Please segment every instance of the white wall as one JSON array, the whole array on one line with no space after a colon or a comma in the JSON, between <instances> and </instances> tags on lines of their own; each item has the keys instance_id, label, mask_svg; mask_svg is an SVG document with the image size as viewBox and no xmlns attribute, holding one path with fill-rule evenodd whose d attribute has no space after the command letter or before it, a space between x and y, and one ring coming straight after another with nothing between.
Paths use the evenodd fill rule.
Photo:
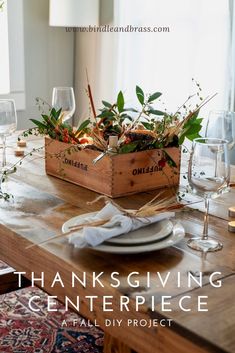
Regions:
<instances>
[{"instance_id":1,"label":"white wall","mask_svg":"<svg viewBox=\"0 0 235 353\"><path fill-rule=\"evenodd\" d=\"M87 85L86 70L88 71L89 79L96 108L98 110L102 105L101 100L113 101L117 95L115 82L116 78L116 58L114 54L117 43L117 37L115 33L83 33L76 32L75 49L75 91L77 108L75 122L82 121L88 117L89 109L89 101L86 92ZM113 0L100 0L100 25L111 24L113 23L113 15L114 7Z\"/></svg>"},{"instance_id":2,"label":"white wall","mask_svg":"<svg viewBox=\"0 0 235 353\"><path fill-rule=\"evenodd\" d=\"M25 58L25 77L26 109L18 113L18 129L23 129L31 126L29 118L38 118L39 114L38 110L35 106L35 97L39 96L51 103L51 94L53 86L73 86L74 58L74 35L66 32L64 28L57 28L49 27L49 0L23 0L24 34Z\"/></svg>"}]
</instances>

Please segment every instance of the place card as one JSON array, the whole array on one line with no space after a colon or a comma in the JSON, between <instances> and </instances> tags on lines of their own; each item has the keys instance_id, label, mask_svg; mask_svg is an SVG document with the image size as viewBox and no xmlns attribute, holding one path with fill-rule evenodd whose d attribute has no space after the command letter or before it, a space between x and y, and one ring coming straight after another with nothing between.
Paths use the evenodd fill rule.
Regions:
<instances>
[{"instance_id":1,"label":"place card","mask_svg":"<svg viewBox=\"0 0 235 353\"><path fill-rule=\"evenodd\" d=\"M109 136L109 148L116 148L118 144L118 136Z\"/></svg>"}]
</instances>

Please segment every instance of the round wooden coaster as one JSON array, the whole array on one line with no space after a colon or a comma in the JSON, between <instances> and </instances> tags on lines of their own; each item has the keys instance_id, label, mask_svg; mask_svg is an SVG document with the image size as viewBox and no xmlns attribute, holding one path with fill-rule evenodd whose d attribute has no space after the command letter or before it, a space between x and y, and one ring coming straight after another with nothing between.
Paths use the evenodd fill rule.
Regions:
<instances>
[{"instance_id":1,"label":"round wooden coaster","mask_svg":"<svg viewBox=\"0 0 235 353\"><path fill-rule=\"evenodd\" d=\"M19 148L16 148L14 152L15 156L20 157L24 156L24 150L22 148L18 147Z\"/></svg>"},{"instance_id":2,"label":"round wooden coaster","mask_svg":"<svg viewBox=\"0 0 235 353\"><path fill-rule=\"evenodd\" d=\"M235 218L235 207L230 207L228 211L229 218L230 217Z\"/></svg>"},{"instance_id":3,"label":"round wooden coaster","mask_svg":"<svg viewBox=\"0 0 235 353\"><path fill-rule=\"evenodd\" d=\"M235 232L235 221L232 221L228 223L228 228L229 232Z\"/></svg>"},{"instance_id":4,"label":"round wooden coaster","mask_svg":"<svg viewBox=\"0 0 235 353\"><path fill-rule=\"evenodd\" d=\"M21 141L17 141L17 146L20 147L26 147L27 144L25 140L19 140Z\"/></svg>"}]
</instances>

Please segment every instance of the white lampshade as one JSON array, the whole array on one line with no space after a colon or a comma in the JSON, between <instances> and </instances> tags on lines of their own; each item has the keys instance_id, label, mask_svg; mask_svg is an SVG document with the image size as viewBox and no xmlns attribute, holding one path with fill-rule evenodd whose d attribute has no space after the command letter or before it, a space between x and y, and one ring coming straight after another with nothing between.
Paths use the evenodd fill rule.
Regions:
<instances>
[{"instance_id":1,"label":"white lampshade","mask_svg":"<svg viewBox=\"0 0 235 353\"><path fill-rule=\"evenodd\" d=\"M67 27L85 27L90 26L99 25L99 0L50 0L50 17L49 22L50 26Z\"/></svg>"}]
</instances>

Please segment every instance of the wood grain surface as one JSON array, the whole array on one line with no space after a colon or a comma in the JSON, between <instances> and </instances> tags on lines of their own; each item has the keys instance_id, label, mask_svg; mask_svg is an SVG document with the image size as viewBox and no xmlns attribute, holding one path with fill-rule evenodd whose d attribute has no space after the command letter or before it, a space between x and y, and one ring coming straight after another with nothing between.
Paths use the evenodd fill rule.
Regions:
<instances>
[{"instance_id":1,"label":"wood grain surface","mask_svg":"<svg viewBox=\"0 0 235 353\"><path fill-rule=\"evenodd\" d=\"M39 242L60 232L62 224L73 216L97 210L103 206L101 202L89 206L86 201L93 201L98 194L91 191L47 175L44 170L44 161L42 152L37 152L29 162L25 161L4 187L14 194L14 201L7 203L1 201L0 214L0 258L18 270L26 272L26 277L30 278L32 270L39 276L41 272L45 272L45 290L52 295L56 295L63 302L65 295L75 300L78 294L84 302L80 309L81 314L91 320L97 320L106 333L105 352L173 353L204 352L224 352L231 353L235 351L234 329L235 325L235 234L227 231L228 207L235 204L235 190L223 195L218 199L211 201L209 234L223 243L224 247L221 252L208 254L205 260L200 254L188 248L185 241L193 235L200 235L203 227L203 202L196 204L193 209L188 208L176 215L187 231L186 238L174 247L146 254L130 255L116 255L100 253L90 249L76 249L69 245L65 239L49 243L40 247L26 249L28 245ZM149 320L162 318L173 319L172 327L136 327L124 325L120 327L104 326L105 319L125 319ZM72 271L79 275L86 271L89 285L91 282L92 272L104 272L102 280L106 286L93 289L91 285L76 291L70 285L70 276ZM118 199L119 204L127 208L137 208L153 198L156 192L152 191ZM100 299L95 303L94 312L90 311L85 299L86 295L110 295L114 298L113 302L114 312L103 312ZM163 277L170 271L171 279L164 288L157 286L157 280L153 280L149 289L146 285L145 275L148 270L155 275L159 271ZM192 288L187 288L187 276L189 272L204 271L202 289L195 284ZM209 312L196 312L197 298L201 295L208 295ZM138 288L129 288L126 279L127 275L134 271L140 273L140 284ZM172 311L163 313L158 304L162 295L171 295ZM119 312L119 300L121 295L126 295L131 298L130 312ZM187 304L193 308L191 312L184 312L179 309L179 297L190 294L191 298ZM121 286L117 289L110 287L110 274L114 271L120 273ZM136 312L134 304L135 297L140 294L145 297L147 303L143 310ZM65 282L65 289L58 285L51 289L51 282L58 270ZM210 273L219 272L216 278L222 280L222 288L213 288L209 282ZM33 139L28 145L28 150L43 145L42 139ZM149 301L152 296L157 297L155 311L151 311ZM182 279L181 287L177 287L175 279L180 271ZM15 161L15 157L9 155L8 160Z\"/></svg>"},{"instance_id":2,"label":"wood grain surface","mask_svg":"<svg viewBox=\"0 0 235 353\"><path fill-rule=\"evenodd\" d=\"M58 177L59 178L101 193L111 197L117 197L124 196L138 192L151 190L164 187L168 184L175 185L179 185L180 153L180 148L167 148L164 150L167 154L178 167L172 168L166 164L163 172L159 167L158 163L161 159L166 157L161 150L153 150L137 152L131 154L105 155L99 162L94 164L93 160L100 156L102 152L86 149L78 152L73 150L73 146L45 137L45 162L47 174Z\"/></svg>"}]
</instances>

